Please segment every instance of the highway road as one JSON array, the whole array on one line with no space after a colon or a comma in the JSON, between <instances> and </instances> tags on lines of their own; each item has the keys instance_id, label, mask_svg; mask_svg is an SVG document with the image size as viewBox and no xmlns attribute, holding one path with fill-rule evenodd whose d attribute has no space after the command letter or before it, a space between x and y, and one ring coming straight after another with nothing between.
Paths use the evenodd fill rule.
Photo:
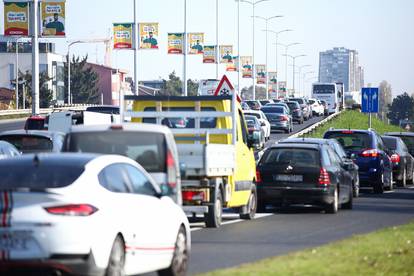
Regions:
<instances>
[{"instance_id":1,"label":"highway road","mask_svg":"<svg viewBox=\"0 0 414 276\"><path fill-rule=\"evenodd\" d=\"M25 122L26 118L21 119L4 120L0 120L0 132L5 131L21 129L25 128L24 127Z\"/></svg>"}]
</instances>

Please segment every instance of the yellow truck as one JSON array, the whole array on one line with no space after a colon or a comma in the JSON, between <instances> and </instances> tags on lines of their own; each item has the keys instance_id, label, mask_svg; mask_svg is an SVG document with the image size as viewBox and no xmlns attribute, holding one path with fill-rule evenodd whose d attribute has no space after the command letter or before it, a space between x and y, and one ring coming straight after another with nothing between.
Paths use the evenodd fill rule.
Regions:
<instances>
[{"instance_id":1,"label":"yellow truck","mask_svg":"<svg viewBox=\"0 0 414 276\"><path fill-rule=\"evenodd\" d=\"M125 96L125 100L132 106L132 111L125 112L125 115L131 117L131 122L160 124L168 126L174 135L177 147L181 169L182 197L184 211L190 216L204 215L204 220L207 227L219 227L222 221L223 208L231 208L238 213L242 219L251 219L255 216L257 204L256 181L256 167L252 145L253 141L249 141L247 128L241 107L234 94L226 96L190 96L186 97L172 96Z\"/></svg>"}]
</instances>

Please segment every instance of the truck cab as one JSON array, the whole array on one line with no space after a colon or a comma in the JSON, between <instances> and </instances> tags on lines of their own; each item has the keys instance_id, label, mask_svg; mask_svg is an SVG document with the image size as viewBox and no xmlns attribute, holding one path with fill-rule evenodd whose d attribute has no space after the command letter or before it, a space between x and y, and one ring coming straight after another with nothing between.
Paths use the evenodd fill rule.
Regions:
<instances>
[{"instance_id":1,"label":"truck cab","mask_svg":"<svg viewBox=\"0 0 414 276\"><path fill-rule=\"evenodd\" d=\"M179 160L181 168L183 210L189 215L196 216L202 214L207 227L219 227L222 220L222 208L231 208L240 214L241 219L252 219L256 211L257 201L255 181L256 175L256 168L252 144L249 140L246 124L241 107L235 96L193 96L185 97L163 96L126 96L124 100L133 102L133 108L131 112L126 112L125 116L130 116L133 123L150 123L161 124L169 127L173 134L177 145Z\"/></svg>"}]
</instances>

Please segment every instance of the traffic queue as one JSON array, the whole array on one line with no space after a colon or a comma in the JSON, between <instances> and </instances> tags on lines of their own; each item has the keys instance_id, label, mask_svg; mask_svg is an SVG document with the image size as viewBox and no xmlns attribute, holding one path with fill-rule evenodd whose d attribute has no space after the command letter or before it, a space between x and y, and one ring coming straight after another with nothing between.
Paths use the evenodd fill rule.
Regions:
<instances>
[{"instance_id":1,"label":"traffic queue","mask_svg":"<svg viewBox=\"0 0 414 276\"><path fill-rule=\"evenodd\" d=\"M292 132L294 123L301 124L314 116L330 115L326 103L317 99L291 98L282 100L240 101L233 95L175 97L167 96L128 96L124 99L131 102L131 109L124 113L130 122L118 119L120 109L106 107L83 112L59 111L65 113L27 119L25 130L0 133L0 182L2 223L0 230L0 274L11 275L31 271L38 275L53 273L84 275L131 275L155 271L162 275L186 275L191 251L191 230L189 222L202 220L207 227L218 228L222 224L223 210L231 211L244 220L252 220L258 212L271 212L278 208L287 208L291 205L317 205L327 214L335 214L340 209L351 209L362 188L370 188L376 193L392 190L395 184L403 187L414 182L414 133L390 133L380 136L375 130L331 129L324 134L324 139L304 138L287 138L269 145L272 133L276 131ZM253 153L263 149L260 159L256 160ZM110 123L103 117L94 113L109 115ZM90 118L99 118L95 125Z\"/></svg>"}]
</instances>

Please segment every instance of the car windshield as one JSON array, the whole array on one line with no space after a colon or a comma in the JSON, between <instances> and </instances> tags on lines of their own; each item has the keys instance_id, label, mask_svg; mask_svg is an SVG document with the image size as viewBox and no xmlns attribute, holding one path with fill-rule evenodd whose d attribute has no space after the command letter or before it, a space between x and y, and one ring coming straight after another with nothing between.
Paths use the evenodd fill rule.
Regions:
<instances>
[{"instance_id":1,"label":"car windshield","mask_svg":"<svg viewBox=\"0 0 414 276\"><path fill-rule=\"evenodd\" d=\"M313 149L289 148L277 148L273 149L270 149L263 157L260 162L261 165L273 165L288 164L304 166L318 166L320 163L319 153L317 150Z\"/></svg>"},{"instance_id":2,"label":"car windshield","mask_svg":"<svg viewBox=\"0 0 414 276\"><path fill-rule=\"evenodd\" d=\"M248 127L255 127L256 125L254 120L252 120L246 119L246 123Z\"/></svg>"},{"instance_id":3,"label":"car windshield","mask_svg":"<svg viewBox=\"0 0 414 276\"><path fill-rule=\"evenodd\" d=\"M283 114L284 112L284 108L280 106L273 106L269 107L265 107L261 108L261 111L265 113L276 113Z\"/></svg>"},{"instance_id":4,"label":"car windshield","mask_svg":"<svg viewBox=\"0 0 414 276\"><path fill-rule=\"evenodd\" d=\"M81 132L68 134L69 145L64 145L70 147L64 149L64 151L73 152L81 152L107 154L116 154L126 156L136 161L149 172L165 172L166 168L165 169L166 162L165 158L166 142L163 134L156 133L127 131L104 131L100 132Z\"/></svg>"},{"instance_id":5,"label":"car windshield","mask_svg":"<svg viewBox=\"0 0 414 276\"><path fill-rule=\"evenodd\" d=\"M409 136L400 136L400 137L406 145L409 150L411 154L414 154L414 135L413 137Z\"/></svg>"},{"instance_id":6,"label":"car windshield","mask_svg":"<svg viewBox=\"0 0 414 276\"><path fill-rule=\"evenodd\" d=\"M36 165L32 162L8 162L0 167L0 173L1 177L0 186L0 190L24 188L33 189L38 189L40 190L50 188L58 188L67 186L71 184L83 173L84 169L83 165L64 162L47 162L43 163L40 160L40 165Z\"/></svg>"},{"instance_id":7,"label":"car windshield","mask_svg":"<svg viewBox=\"0 0 414 276\"><path fill-rule=\"evenodd\" d=\"M335 139L341 144L345 151L360 151L371 147L370 138L368 134L366 133L361 133L349 131L346 131L342 132L328 132L325 138L331 139Z\"/></svg>"},{"instance_id":8,"label":"car windshield","mask_svg":"<svg viewBox=\"0 0 414 276\"><path fill-rule=\"evenodd\" d=\"M0 140L6 141L15 146L20 152L25 153L51 152L53 149L53 143L51 139L47 137L40 136L34 135L5 135L0 137Z\"/></svg>"}]
</instances>

